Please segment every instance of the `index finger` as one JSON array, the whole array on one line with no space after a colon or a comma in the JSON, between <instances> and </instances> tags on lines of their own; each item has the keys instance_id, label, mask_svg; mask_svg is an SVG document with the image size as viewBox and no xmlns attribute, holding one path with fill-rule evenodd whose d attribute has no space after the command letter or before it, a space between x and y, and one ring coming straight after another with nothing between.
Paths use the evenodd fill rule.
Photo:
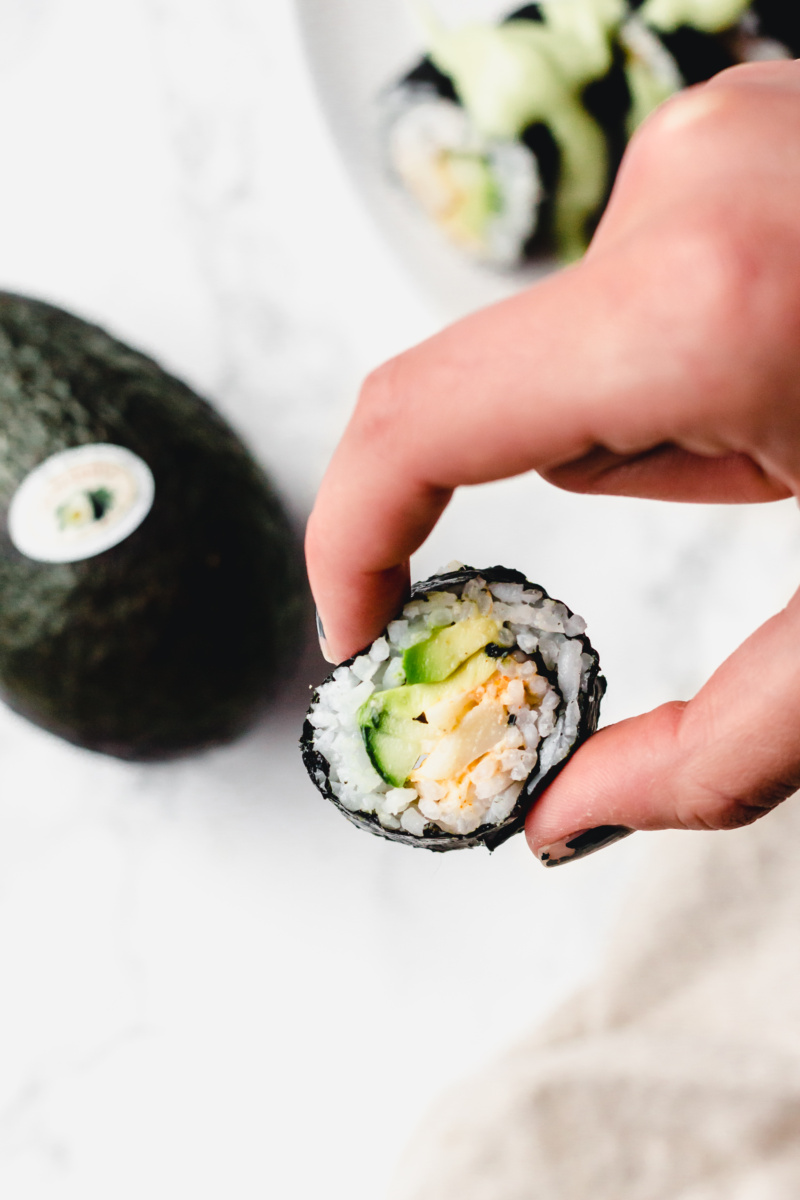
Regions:
<instances>
[{"instance_id":1,"label":"index finger","mask_svg":"<svg viewBox=\"0 0 800 1200\"><path fill-rule=\"evenodd\" d=\"M710 255L705 237L692 239L683 230L674 245L647 257L636 244L592 257L516 297L466 319L389 363L368 381L323 482L307 533L309 576L333 659L347 657L375 638L399 606L408 581L408 556L424 541L457 486L507 477L534 469L558 477L558 468L587 459L598 446L628 459L670 442L703 455L733 456L715 475L715 500L759 501L780 496L748 458L745 433L736 423L750 385L739 325L730 309L730 296L738 294L723 254ZM708 460L696 459L697 471L683 471L671 494L678 499L712 498L692 491ZM692 303L687 305L685 279L693 280Z\"/></svg>"}]
</instances>

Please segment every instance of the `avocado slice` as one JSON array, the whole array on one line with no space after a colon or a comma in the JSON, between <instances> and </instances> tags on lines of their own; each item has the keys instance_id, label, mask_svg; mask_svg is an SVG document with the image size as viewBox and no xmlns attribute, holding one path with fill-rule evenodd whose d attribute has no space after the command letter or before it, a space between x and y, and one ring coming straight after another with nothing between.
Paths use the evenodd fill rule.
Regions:
<instances>
[{"instance_id":1,"label":"avocado slice","mask_svg":"<svg viewBox=\"0 0 800 1200\"><path fill-rule=\"evenodd\" d=\"M403 663L407 684L436 683L446 679L464 662L479 650L494 640L500 628L500 623L488 617L475 617L440 629L423 641L406 650L403 656Z\"/></svg>"},{"instance_id":2,"label":"avocado slice","mask_svg":"<svg viewBox=\"0 0 800 1200\"><path fill-rule=\"evenodd\" d=\"M471 692L486 682L498 670L498 661L481 652L473 655L449 678L441 682L406 685L373 694L360 709L359 720L367 752L375 768L385 781L395 787L402 787L413 769L433 731L427 722L419 719L425 715L425 711L447 699Z\"/></svg>"}]
</instances>

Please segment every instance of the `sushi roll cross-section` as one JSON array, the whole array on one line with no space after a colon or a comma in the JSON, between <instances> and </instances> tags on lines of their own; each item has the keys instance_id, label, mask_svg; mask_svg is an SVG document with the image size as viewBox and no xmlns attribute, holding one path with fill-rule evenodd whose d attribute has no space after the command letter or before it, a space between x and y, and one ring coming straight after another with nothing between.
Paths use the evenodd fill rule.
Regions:
<instances>
[{"instance_id":1,"label":"sushi roll cross-section","mask_svg":"<svg viewBox=\"0 0 800 1200\"><path fill-rule=\"evenodd\" d=\"M452 28L439 19L434 3L416 3L428 49L424 58L383 96L388 163L405 190L452 243L473 260L504 269L541 257L575 260L584 252L608 200L628 139L657 106L685 87L702 82L739 63L792 57L800 53L800 14L796 0L540 0L512 11L498 24L474 21Z\"/></svg>"},{"instance_id":2,"label":"sushi roll cross-section","mask_svg":"<svg viewBox=\"0 0 800 1200\"><path fill-rule=\"evenodd\" d=\"M314 694L301 739L305 764L314 783L354 824L390 839L436 851L484 845L492 849L521 829L530 805L577 748L596 728L604 686L597 655L585 635L585 621L518 572L500 567L478 570L457 564L415 586L400 615L370 647L335 669Z\"/></svg>"}]
</instances>

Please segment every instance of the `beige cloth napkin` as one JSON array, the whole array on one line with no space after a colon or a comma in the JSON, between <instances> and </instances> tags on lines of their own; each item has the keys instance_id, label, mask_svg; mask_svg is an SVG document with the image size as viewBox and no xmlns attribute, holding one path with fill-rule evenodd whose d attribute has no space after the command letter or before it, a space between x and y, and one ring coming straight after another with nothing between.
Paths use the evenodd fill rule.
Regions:
<instances>
[{"instance_id":1,"label":"beige cloth napkin","mask_svg":"<svg viewBox=\"0 0 800 1200\"><path fill-rule=\"evenodd\" d=\"M398 1200L800 1200L800 793L778 810L747 829L723 833L653 835L652 855L642 881L633 890L601 975L539 1031L478 1076L445 1094L427 1115L401 1162L390 1196Z\"/></svg>"}]
</instances>

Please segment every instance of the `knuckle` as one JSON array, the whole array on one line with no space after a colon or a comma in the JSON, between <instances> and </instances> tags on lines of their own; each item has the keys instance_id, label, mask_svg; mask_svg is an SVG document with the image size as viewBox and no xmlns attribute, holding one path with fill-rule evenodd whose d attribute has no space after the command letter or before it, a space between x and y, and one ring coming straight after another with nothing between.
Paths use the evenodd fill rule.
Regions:
<instances>
[{"instance_id":1,"label":"knuckle","mask_svg":"<svg viewBox=\"0 0 800 1200\"><path fill-rule=\"evenodd\" d=\"M764 250L763 237L756 237L748 218L713 210L699 214L677 235L681 240L680 252L691 273L691 318L700 338L689 343L693 348L688 365L695 379L702 380L709 414L717 416L727 430L736 430L747 442L759 444L763 421L772 419L772 408L764 399L772 372L779 378L782 364L798 360L793 343L800 323L800 292L793 269L787 271L775 257Z\"/></svg>"},{"instance_id":2,"label":"knuckle","mask_svg":"<svg viewBox=\"0 0 800 1200\"><path fill-rule=\"evenodd\" d=\"M752 109L752 99L735 81L735 72L726 72L716 77L714 86L705 85L689 88L676 94L664 103L641 127L633 141L641 147L657 147L660 155L678 156L686 160L696 157L699 151L706 155L710 142L717 153L720 148L720 139L740 138L740 117Z\"/></svg>"},{"instance_id":3,"label":"knuckle","mask_svg":"<svg viewBox=\"0 0 800 1200\"><path fill-rule=\"evenodd\" d=\"M371 372L362 385L354 417L354 432L361 442L369 445L384 444L395 436L400 424L403 406L400 392L398 359L392 359Z\"/></svg>"},{"instance_id":4,"label":"knuckle","mask_svg":"<svg viewBox=\"0 0 800 1200\"><path fill-rule=\"evenodd\" d=\"M765 308L761 302L764 267L745 223L735 218L728 220L713 205L703 210L698 206L666 234L662 248L672 263L682 271L686 279L683 318L676 316L676 328L685 328L685 339L677 344L686 348L685 366L690 378L701 383L709 413L719 410L728 425L749 408L752 398L751 377L751 346L764 347L772 340L772 329L764 329Z\"/></svg>"},{"instance_id":5,"label":"knuckle","mask_svg":"<svg viewBox=\"0 0 800 1200\"><path fill-rule=\"evenodd\" d=\"M797 782L791 784L775 781L760 789L756 795L744 795L712 787L703 788L687 804L680 816L681 824L687 829L705 831L728 831L746 827L768 814L796 790Z\"/></svg>"},{"instance_id":6,"label":"knuckle","mask_svg":"<svg viewBox=\"0 0 800 1200\"><path fill-rule=\"evenodd\" d=\"M711 808L703 815L704 827L709 830L722 831L743 828L753 823L768 812L771 808L749 803L743 799L734 799L721 802L718 808Z\"/></svg>"},{"instance_id":7,"label":"knuckle","mask_svg":"<svg viewBox=\"0 0 800 1200\"><path fill-rule=\"evenodd\" d=\"M677 817L682 827L693 830L732 830L750 825L770 812L800 788L800 760L785 762L782 770L775 761L771 769L764 764L760 770L757 764L722 751L709 754L709 747L722 744L713 709L706 708L698 718L698 709L690 701L675 726L675 749L678 760L683 764L676 779ZM693 719L684 719L692 713Z\"/></svg>"},{"instance_id":8,"label":"knuckle","mask_svg":"<svg viewBox=\"0 0 800 1200\"><path fill-rule=\"evenodd\" d=\"M733 345L741 345L742 334L752 329L753 314L751 308L752 286L757 270L752 247L747 234L736 222L720 221L717 212L713 210L699 215L696 222L686 228L684 252L692 260L692 287L704 330L707 335L720 339L718 344L725 345L733 338Z\"/></svg>"}]
</instances>

